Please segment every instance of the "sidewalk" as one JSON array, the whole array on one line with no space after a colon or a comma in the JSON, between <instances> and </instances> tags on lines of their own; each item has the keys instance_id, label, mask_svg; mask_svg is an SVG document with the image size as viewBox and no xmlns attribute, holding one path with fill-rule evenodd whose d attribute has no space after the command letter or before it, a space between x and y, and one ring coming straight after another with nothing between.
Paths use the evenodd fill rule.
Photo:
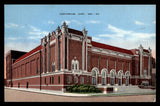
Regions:
<instances>
[{"instance_id":1,"label":"sidewalk","mask_svg":"<svg viewBox=\"0 0 160 106\"><path fill-rule=\"evenodd\" d=\"M55 95L64 96L71 96L69 97L73 96L76 97L80 97L95 96L120 96L135 95L140 95L144 94L142 95L147 94L157 94L154 92L142 92L140 93L141 92L137 93L123 93L125 92L121 93L123 92L119 93L110 93L106 94L102 93L93 93L85 94L71 93L65 93L61 91L47 90L42 90L31 88L26 89L28 88L15 88L11 87L13 88L9 87L4 87L7 89L11 89L23 91L32 92L40 93L45 94Z\"/></svg>"}]
</instances>

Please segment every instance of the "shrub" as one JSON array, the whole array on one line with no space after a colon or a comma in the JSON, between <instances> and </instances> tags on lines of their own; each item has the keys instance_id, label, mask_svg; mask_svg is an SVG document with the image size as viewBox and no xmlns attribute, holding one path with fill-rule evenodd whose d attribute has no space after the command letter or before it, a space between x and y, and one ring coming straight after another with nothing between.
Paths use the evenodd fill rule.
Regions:
<instances>
[{"instance_id":1,"label":"shrub","mask_svg":"<svg viewBox=\"0 0 160 106\"><path fill-rule=\"evenodd\" d=\"M88 85L89 84L84 84L76 85L78 84L74 84L69 87L67 87L67 90L70 92L75 92L88 93L96 93L94 92L99 93L102 91L100 90L94 86Z\"/></svg>"}]
</instances>

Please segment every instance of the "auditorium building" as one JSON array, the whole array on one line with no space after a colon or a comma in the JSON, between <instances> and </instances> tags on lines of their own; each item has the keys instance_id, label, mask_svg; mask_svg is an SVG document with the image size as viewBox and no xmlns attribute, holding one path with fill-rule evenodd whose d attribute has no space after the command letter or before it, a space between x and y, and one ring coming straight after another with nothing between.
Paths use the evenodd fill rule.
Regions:
<instances>
[{"instance_id":1,"label":"auditorium building","mask_svg":"<svg viewBox=\"0 0 160 106\"><path fill-rule=\"evenodd\" d=\"M32 88L63 91L65 92L67 87L73 84L87 84L94 85L99 88L107 87L124 86L132 86L147 85L151 85L151 77L152 63L151 48L145 49L141 45L135 49L130 50L117 47L93 41L92 42L92 37L87 35L87 32L85 28L81 31L69 28L64 21L61 27L58 26L56 30L43 37L41 40L41 44L29 52L26 52L11 50L6 54L6 87Z\"/></svg>"}]
</instances>

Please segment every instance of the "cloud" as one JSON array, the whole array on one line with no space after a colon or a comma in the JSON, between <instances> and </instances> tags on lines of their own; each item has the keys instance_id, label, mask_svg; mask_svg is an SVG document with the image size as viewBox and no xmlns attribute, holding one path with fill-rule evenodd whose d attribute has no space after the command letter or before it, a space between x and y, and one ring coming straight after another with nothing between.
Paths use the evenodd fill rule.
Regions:
<instances>
[{"instance_id":1,"label":"cloud","mask_svg":"<svg viewBox=\"0 0 160 106\"><path fill-rule=\"evenodd\" d=\"M10 40L18 40L23 38L13 37L8 37L5 39Z\"/></svg>"},{"instance_id":2,"label":"cloud","mask_svg":"<svg viewBox=\"0 0 160 106\"><path fill-rule=\"evenodd\" d=\"M34 39L35 41L35 39L39 40L41 38L46 35L48 35L49 31L43 31L31 25L29 25L32 30L27 33L30 35L37 35L35 36L30 36L26 38L29 39Z\"/></svg>"},{"instance_id":3,"label":"cloud","mask_svg":"<svg viewBox=\"0 0 160 106\"><path fill-rule=\"evenodd\" d=\"M144 33L136 32L128 30L124 30L116 27L109 24L108 23L108 27L107 27L110 32L112 32L112 34L100 34L97 36L102 37L110 37L111 38L120 37L124 38L125 37L129 37L134 39L135 36L137 38L135 39L144 38L148 38L155 37L155 33Z\"/></svg>"},{"instance_id":4,"label":"cloud","mask_svg":"<svg viewBox=\"0 0 160 106\"><path fill-rule=\"evenodd\" d=\"M12 42L8 42L5 46L5 52L6 54L9 50L13 50L24 51L28 52L34 48L39 45L39 43L31 42L27 42L27 44L23 42L10 41ZM26 45L27 45L27 46L26 47Z\"/></svg>"},{"instance_id":5,"label":"cloud","mask_svg":"<svg viewBox=\"0 0 160 106\"><path fill-rule=\"evenodd\" d=\"M82 23L80 21L76 20L66 20L62 21L61 23L62 25L64 21L67 23L65 24L69 24L73 23L78 25L82 25Z\"/></svg>"},{"instance_id":6,"label":"cloud","mask_svg":"<svg viewBox=\"0 0 160 106\"><path fill-rule=\"evenodd\" d=\"M75 20L71 20L71 22L75 23L76 24L81 25L83 24L79 21Z\"/></svg>"},{"instance_id":7,"label":"cloud","mask_svg":"<svg viewBox=\"0 0 160 106\"><path fill-rule=\"evenodd\" d=\"M148 49L149 46L154 52L155 50L155 38L156 34L154 33L147 33L137 32L130 30L126 30L119 28L118 28L114 26L109 24L107 28L107 32L108 31L111 33L107 33L99 34L98 37L94 37L94 38L92 37L93 40L102 42L103 43L104 43L115 46L123 48L130 49L138 48L141 43L142 45L145 49Z\"/></svg>"},{"instance_id":8,"label":"cloud","mask_svg":"<svg viewBox=\"0 0 160 106\"><path fill-rule=\"evenodd\" d=\"M13 27L18 27L18 24L13 23L9 23L4 25L6 26L4 27L9 28L13 28L11 27L15 28Z\"/></svg>"},{"instance_id":9,"label":"cloud","mask_svg":"<svg viewBox=\"0 0 160 106\"><path fill-rule=\"evenodd\" d=\"M70 24L72 22L68 20L64 20L64 21L61 22L62 25L64 22L65 21L67 23L65 24Z\"/></svg>"},{"instance_id":10,"label":"cloud","mask_svg":"<svg viewBox=\"0 0 160 106\"><path fill-rule=\"evenodd\" d=\"M155 33L135 33L135 32L131 34L133 36L139 38L148 38L155 37Z\"/></svg>"},{"instance_id":11,"label":"cloud","mask_svg":"<svg viewBox=\"0 0 160 106\"><path fill-rule=\"evenodd\" d=\"M19 25L14 23L7 23L6 25L5 23L5 28L24 28L24 26L23 25Z\"/></svg>"},{"instance_id":12,"label":"cloud","mask_svg":"<svg viewBox=\"0 0 160 106\"><path fill-rule=\"evenodd\" d=\"M156 21L154 19L153 24L156 24Z\"/></svg>"},{"instance_id":13,"label":"cloud","mask_svg":"<svg viewBox=\"0 0 160 106\"><path fill-rule=\"evenodd\" d=\"M146 25L144 23L139 21L135 21L135 24L138 25Z\"/></svg>"},{"instance_id":14,"label":"cloud","mask_svg":"<svg viewBox=\"0 0 160 106\"><path fill-rule=\"evenodd\" d=\"M86 23L97 24L99 24L101 22L97 20L88 20L90 21L86 21Z\"/></svg>"},{"instance_id":15,"label":"cloud","mask_svg":"<svg viewBox=\"0 0 160 106\"><path fill-rule=\"evenodd\" d=\"M99 37L92 37L92 40L97 41L101 40L100 39Z\"/></svg>"},{"instance_id":16,"label":"cloud","mask_svg":"<svg viewBox=\"0 0 160 106\"><path fill-rule=\"evenodd\" d=\"M108 25L108 29L112 31L113 32L117 33L117 34L121 36L119 37L122 37L126 34L131 34L132 32L133 31L129 31L118 28L113 26L109 24Z\"/></svg>"},{"instance_id":17,"label":"cloud","mask_svg":"<svg viewBox=\"0 0 160 106\"><path fill-rule=\"evenodd\" d=\"M33 30L31 31L39 31L41 30L31 25L28 26Z\"/></svg>"},{"instance_id":18,"label":"cloud","mask_svg":"<svg viewBox=\"0 0 160 106\"><path fill-rule=\"evenodd\" d=\"M54 24L56 22L52 21L48 21L48 24Z\"/></svg>"}]
</instances>

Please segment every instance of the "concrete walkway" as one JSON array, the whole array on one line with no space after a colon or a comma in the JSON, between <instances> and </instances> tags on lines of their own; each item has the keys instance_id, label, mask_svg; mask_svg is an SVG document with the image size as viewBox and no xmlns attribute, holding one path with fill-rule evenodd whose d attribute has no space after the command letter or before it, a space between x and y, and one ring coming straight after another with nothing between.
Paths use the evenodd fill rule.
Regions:
<instances>
[{"instance_id":1,"label":"concrete walkway","mask_svg":"<svg viewBox=\"0 0 160 106\"><path fill-rule=\"evenodd\" d=\"M23 91L32 92L40 93L45 94L55 95L64 96L70 96L79 97L94 96L111 96L126 95L134 95L149 94L154 94L155 93L156 94L154 89L152 92L149 90L151 92L146 92L146 89L145 92L140 92L134 93L136 92L132 93L134 92L128 92L126 93L122 92L110 93L106 94L102 93L93 93L85 94L71 93L65 93L61 91L47 90L42 90L31 88L26 89L28 88L22 88L8 87L4 87L7 89L11 89Z\"/></svg>"}]
</instances>

